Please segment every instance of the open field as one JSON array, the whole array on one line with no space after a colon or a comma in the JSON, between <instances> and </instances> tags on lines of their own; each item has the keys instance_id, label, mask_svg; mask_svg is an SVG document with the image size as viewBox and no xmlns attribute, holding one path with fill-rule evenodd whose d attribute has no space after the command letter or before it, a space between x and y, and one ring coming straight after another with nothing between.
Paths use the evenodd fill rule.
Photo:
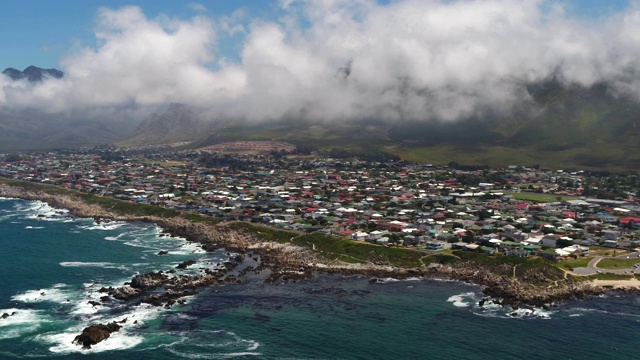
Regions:
<instances>
[{"instance_id":1,"label":"open field","mask_svg":"<svg viewBox=\"0 0 640 360\"><path fill-rule=\"evenodd\" d=\"M589 263L594 257L592 256L590 257L584 257L572 260L566 260L557 262L556 265L557 266L564 269L573 269L581 267L587 267Z\"/></svg>"},{"instance_id":2,"label":"open field","mask_svg":"<svg viewBox=\"0 0 640 360\"><path fill-rule=\"evenodd\" d=\"M171 167L184 167L185 163L181 161L173 161L167 160L163 161L153 160L146 160L148 161L143 161L143 164L148 165L155 165Z\"/></svg>"},{"instance_id":3,"label":"open field","mask_svg":"<svg viewBox=\"0 0 640 360\"><path fill-rule=\"evenodd\" d=\"M616 270L627 269L631 269L634 264L640 263L640 258L621 259L617 258L605 258L598 262L597 267L603 269Z\"/></svg>"},{"instance_id":4,"label":"open field","mask_svg":"<svg viewBox=\"0 0 640 360\"><path fill-rule=\"evenodd\" d=\"M527 201L544 203L551 202L571 200L577 199L577 197L567 196L560 196L552 194L537 193L529 192L512 192L506 191L503 193L510 195L519 200L523 200Z\"/></svg>"},{"instance_id":5,"label":"open field","mask_svg":"<svg viewBox=\"0 0 640 360\"><path fill-rule=\"evenodd\" d=\"M610 256L616 256L623 255L629 253L629 251L620 249L615 249L607 247L597 246L591 246L590 249L590 253L591 255Z\"/></svg>"}]
</instances>

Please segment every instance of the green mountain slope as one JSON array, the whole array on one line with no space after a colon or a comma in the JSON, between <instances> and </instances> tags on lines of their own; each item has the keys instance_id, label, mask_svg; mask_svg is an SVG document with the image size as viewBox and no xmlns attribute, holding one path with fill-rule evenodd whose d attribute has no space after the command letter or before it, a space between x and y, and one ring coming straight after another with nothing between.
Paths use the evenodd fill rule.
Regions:
<instances>
[{"instance_id":1,"label":"green mountain slope","mask_svg":"<svg viewBox=\"0 0 640 360\"><path fill-rule=\"evenodd\" d=\"M494 166L539 164L547 167L624 170L640 167L640 103L630 98L615 95L605 85L598 85L588 89L576 86L568 88L557 82L550 81L529 87L531 101L508 115L500 114L446 123L433 121L390 123L372 120L320 124L298 119L288 119L275 122L253 124L234 122L212 128L210 134L193 145L197 147L232 140L278 140L315 147L326 152L332 149L347 149L353 151L368 151L372 149L393 154L409 160L437 163L486 164Z\"/></svg>"}]
</instances>

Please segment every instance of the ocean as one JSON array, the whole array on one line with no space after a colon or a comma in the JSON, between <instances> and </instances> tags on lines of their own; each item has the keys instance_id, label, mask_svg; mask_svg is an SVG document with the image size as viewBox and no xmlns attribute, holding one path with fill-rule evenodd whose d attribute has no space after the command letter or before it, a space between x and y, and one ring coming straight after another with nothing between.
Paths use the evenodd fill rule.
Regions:
<instances>
[{"instance_id":1,"label":"ocean","mask_svg":"<svg viewBox=\"0 0 640 360\"><path fill-rule=\"evenodd\" d=\"M179 272L196 273L202 268L213 267L233 255L223 252L207 253L182 239L165 236L155 225L131 223L97 223L90 219L75 219L62 209L55 209L42 202L0 198L0 316L5 313L12 316L0 319L0 358L105 359L531 359L623 359L640 358L640 302L635 295L615 294L567 303L551 309L505 309L495 305L479 307L477 302L483 298L479 287L459 282L417 279L371 284L366 277L319 276L302 282L267 284L256 278L241 284L207 288L188 298L186 304L165 308L115 303L93 306L88 301L100 301L100 287L120 286L134 275L159 270L169 271L185 260L196 260L197 264ZM88 325L125 320L123 328L87 351L71 342ZM158 256L160 250L168 251L168 255Z\"/></svg>"}]
</instances>

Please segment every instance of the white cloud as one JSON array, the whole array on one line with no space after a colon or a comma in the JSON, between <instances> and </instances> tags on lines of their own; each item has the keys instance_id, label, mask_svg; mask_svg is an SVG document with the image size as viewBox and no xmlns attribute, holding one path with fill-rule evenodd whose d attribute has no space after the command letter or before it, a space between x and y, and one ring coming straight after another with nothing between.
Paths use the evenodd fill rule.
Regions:
<instances>
[{"instance_id":1,"label":"white cloud","mask_svg":"<svg viewBox=\"0 0 640 360\"><path fill-rule=\"evenodd\" d=\"M194 11L203 12L207 11L207 8L202 4L194 2L192 2L187 5L187 6Z\"/></svg>"},{"instance_id":2,"label":"white cloud","mask_svg":"<svg viewBox=\"0 0 640 360\"><path fill-rule=\"evenodd\" d=\"M219 19L199 16L186 20L168 18L148 19L138 7L100 10L96 27L97 48L80 48L62 61L65 78L34 85L0 78L0 105L19 106L36 103L58 110L94 107L150 106L181 102L210 107L222 115L261 120L302 112L312 119L331 120L362 118L454 120L489 110L502 110L527 100L524 84L556 75L566 82L588 86L601 81L611 82L617 91L640 97L640 66L637 56L640 51L640 8L635 6L599 19L578 18L567 13L560 2L536 0L399 0L383 6L372 0L288 1L280 2L282 8L279 19L247 19L244 11ZM232 62L214 53L220 37L243 35L239 62Z\"/></svg>"}]
</instances>

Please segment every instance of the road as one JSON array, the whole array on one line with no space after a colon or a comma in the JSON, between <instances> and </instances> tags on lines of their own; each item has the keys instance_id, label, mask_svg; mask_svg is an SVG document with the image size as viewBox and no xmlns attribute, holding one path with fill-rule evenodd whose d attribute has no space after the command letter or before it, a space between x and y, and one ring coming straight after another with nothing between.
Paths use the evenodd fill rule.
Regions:
<instances>
[{"instance_id":1,"label":"road","mask_svg":"<svg viewBox=\"0 0 640 360\"><path fill-rule=\"evenodd\" d=\"M624 274L640 274L640 269L636 269L632 268L615 270L605 269L601 269L596 266L603 259L607 257L603 256L597 256L589 262L587 267L576 268L572 271L569 271L569 273L575 275L586 276L593 275L599 273ZM640 252L631 253L617 256L614 258L620 259L637 258L640 256Z\"/></svg>"}]
</instances>

